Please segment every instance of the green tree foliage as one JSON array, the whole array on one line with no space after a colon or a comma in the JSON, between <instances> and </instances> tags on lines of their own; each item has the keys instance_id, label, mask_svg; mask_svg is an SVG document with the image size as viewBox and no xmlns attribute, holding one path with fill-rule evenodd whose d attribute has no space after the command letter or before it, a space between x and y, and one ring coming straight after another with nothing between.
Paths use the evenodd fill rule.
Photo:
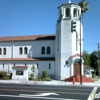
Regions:
<instances>
[{"instance_id":1,"label":"green tree foliage","mask_svg":"<svg viewBox=\"0 0 100 100\"><path fill-rule=\"evenodd\" d=\"M35 67L34 64L32 68L31 66L31 71L32 71L34 75L35 71Z\"/></svg>"},{"instance_id":2,"label":"green tree foliage","mask_svg":"<svg viewBox=\"0 0 100 100\"><path fill-rule=\"evenodd\" d=\"M1 71L0 74L0 79L6 76L7 74L7 72Z\"/></svg>"},{"instance_id":3,"label":"green tree foliage","mask_svg":"<svg viewBox=\"0 0 100 100\"><path fill-rule=\"evenodd\" d=\"M31 72L30 79L31 80L35 79L34 78L35 71L35 67L34 64L31 68L32 74Z\"/></svg>"},{"instance_id":4,"label":"green tree foliage","mask_svg":"<svg viewBox=\"0 0 100 100\"><path fill-rule=\"evenodd\" d=\"M32 81L34 79L34 75L35 74L31 73L30 78Z\"/></svg>"},{"instance_id":5,"label":"green tree foliage","mask_svg":"<svg viewBox=\"0 0 100 100\"><path fill-rule=\"evenodd\" d=\"M79 17L81 18L82 17L82 24L83 22L83 18L84 14L88 9L89 2L87 2L84 0L80 1L78 4L81 8L81 14L83 14Z\"/></svg>"},{"instance_id":6,"label":"green tree foliage","mask_svg":"<svg viewBox=\"0 0 100 100\"><path fill-rule=\"evenodd\" d=\"M98 52L96 51L94 51L90 54L91 64L90 63L91 67L95 69L98 74Z\"/></svg>"},{"instance_id":7,"label":"green tree foliage","mask_svg":"<svg viewBox=\"0 0 100 100\"><path fill-rule=\"evenodd\" d=\"M83 51L84 56L83 57L84 61L84 65L90 66L91 64L90 54L86 51Z\"/></svg>"},{"instance_id":8,"label":"green tree foliage","mask_svg":"<svg viewBox=\"0 0 100 100\"><path fill-rule=\"evenodd\" d=\"M7 80L11 78L7 76L7 72L1 71L0 74L0 79Z\"/></svg>"},{"instance_id":9,"label":"green tree foliage","mask_svg":"<svg viewBox=\"0 0 100 100\"><path fill-rule=\"evenodd\" d=\"M43 71L42 74L43 79L44 78L48 77L48 72L47 71Z\"/></svg>"},{"instance_id":10,"label":"green tree foliage","mask_svg":"<svg viewBox=\"0 0 100 100\"><path fill-rule=\"evenodd\" d=\"M84 55L84 59L83 57L84 61L84 65L90 66L95 69L97 76L98 74L98 51L94 51L90 54L88 54L85 50L83 53Z\"/></svg>"},{"instance_id":11,"label":"green tree foliage","mask_svg":"<svg viewBox=\"0 0 100 100\"><path fill-rule=\"evenodd\" d=\"M81 8L81 10L82 16L88 9L89 2L87 2L84 0L80 1L78 4Z\"/></svg>"}]
</instances>

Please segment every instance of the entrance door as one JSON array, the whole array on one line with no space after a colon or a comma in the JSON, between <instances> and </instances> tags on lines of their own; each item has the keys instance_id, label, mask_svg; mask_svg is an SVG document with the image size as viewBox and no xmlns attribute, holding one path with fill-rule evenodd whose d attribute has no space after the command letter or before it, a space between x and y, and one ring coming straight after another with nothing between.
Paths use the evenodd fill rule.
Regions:
<instances>
[{"instance_id":1,"label":"entrance door","mask_svg":"<svg viewBox=\"0 0 100 100\"><path fill-rule=\"evenodd\" d=\"M74 75L80 75L80 64L77 62L75 62L74 65Z\"/></svg>"}]
</instances>

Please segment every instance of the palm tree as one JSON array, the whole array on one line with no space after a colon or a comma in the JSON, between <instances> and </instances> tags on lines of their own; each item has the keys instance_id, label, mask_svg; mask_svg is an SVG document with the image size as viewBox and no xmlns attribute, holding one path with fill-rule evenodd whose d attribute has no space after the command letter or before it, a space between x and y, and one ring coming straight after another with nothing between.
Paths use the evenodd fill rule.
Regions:
<instances>
[{"instance_id":1,"label":"palm tree","mask_svg":"<svg viewBox=\"0 0 100 100\"><path fill-rule=\"evenodd\" d=\"M89 2L87 2L84 0L83 0L77 4L81 7L82 20L82 24L83 22L83 16L84 14L88 9Z\"/></svg>"},{"instance_id":2,"label":"palm tree","mask_svg":"<svg viewBox=\"0 0 100 100\"><path fill-rule=\"evenodd\" d=\"M88 10L88 6L89 2L87 2L84 0L83 0L77 4L81 7L81 12L82 14L86 12Z\"/></svg>"}]
</instances>

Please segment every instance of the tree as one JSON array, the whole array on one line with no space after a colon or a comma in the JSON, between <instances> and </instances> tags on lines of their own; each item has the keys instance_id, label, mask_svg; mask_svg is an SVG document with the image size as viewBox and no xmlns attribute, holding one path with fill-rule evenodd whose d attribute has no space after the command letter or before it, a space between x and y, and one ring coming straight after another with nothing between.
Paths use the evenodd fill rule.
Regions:
<instances>
[{"instance_id":1,"label":"tree","mask_svg":"<svg viewBox=\"0 0 100 100\"><path fill-rule=\"evenodd\" d=\"M47 71L43 71L42 74L43 78L44 78L48 77L48 72Z\"/></svg>"},{"instance_id":2,"label":"tree","mask_svg":"<svg viewBox=\"0 0 100 100\"><path fill-rule=\"evenodd\" d=\"M34 65L31 67L31 71L34 73L31 73L35 76L33 77L37 77L37 70L36 65Z\"/></svg>"},{"instance_id":3,"label":"tree","mask_svg":"<svg viewBox=\"0 0 100 100\"><path fill-rule=\"evenodd\" d=\"M84 50L83 52L84 56L83 55L84 61L84 65L90 66L91 63L90 54L88 54L88 52Z\"/></svg>"},{"instance_id":4,"label":"tree","mask_svg":"<svg viewBox=\"0 0 100 100\"><path fill-rule=\"evenodd\" d=\"M96 51L94 51L90 54L91 64L90 63L91 67L95 69L97 74L98 74L98 52Z\"/></svg>"},{"instance_id":5,"label":"tree","mask_svg":"<svg viewBox=\"0 0 100 100\"><path fill-rule=\"evenodd\" d=\"M35 67L34 64L31 68L31 70L33 73L34 75L36 71L35 68Z\"/></svg>"},{"instance_id":6,"label":"tree","mask_svg":"<svg viewBox=\"0 0 100 100\"><path fill-rule=\"evenodd\" d=\"M87 2L84 0L83 0L77 4L81 7L81 10L82 16L88 9L89 2Z\"/></svg>"},{"instance_id":7,"label":"tree","mask_svg":"<svg viewBox=\"0 0 100 100\"><path fill-rule=\"evenodd\" d=\"M83 22L83 16L86 11L88 11L88 8L89 2L87 2L84 0L83 0L77 4L81 7L81 11L82 17L81 15L82 19L82 24Z\"/></svg>"}]
</instances>

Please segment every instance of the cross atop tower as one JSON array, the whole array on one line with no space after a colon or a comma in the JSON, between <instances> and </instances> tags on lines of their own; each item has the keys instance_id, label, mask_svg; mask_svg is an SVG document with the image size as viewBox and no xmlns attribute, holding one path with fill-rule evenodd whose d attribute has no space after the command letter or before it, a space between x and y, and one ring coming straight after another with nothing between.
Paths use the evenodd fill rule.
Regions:
<instances>
[{"instance_id":1,"label":"cross atop tower","mask_svg":"<svg viewBox=\"0 0 100 100\"><path fill-rule=\"evenodd\" d=\"M71 0L69 0L68 2L70 5L71 1Z\"/></svg>"}]
</instances>

